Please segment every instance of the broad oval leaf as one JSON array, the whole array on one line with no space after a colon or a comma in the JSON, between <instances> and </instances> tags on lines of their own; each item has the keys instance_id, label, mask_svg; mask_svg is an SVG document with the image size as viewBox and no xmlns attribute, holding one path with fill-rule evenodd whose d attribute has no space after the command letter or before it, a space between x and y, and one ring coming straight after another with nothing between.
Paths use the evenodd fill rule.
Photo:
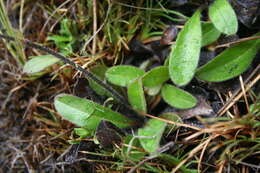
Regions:
<instances>
[{"instance_id":1,"label":"broad oval leaf","mask_svg":"<svg viewBox=\"0 0 260 173\"><path fill-rule=\"evenodd\" d=\"M164 66L161 66L154 68L148 72L144 75L142 81L143 81L143 85L146 87L152 88L153 87L159 86L165 82L169 79L169 76L168 67Z\"/></svg>"},{"instance_id":2,"label":"broad oval leaf","mask_svg":"<svg viewBox=\"0 0 260 173\"><path fill-rule=\"evenodd\" d=\"M163 133L166 127L167 123L156 119L149 119L144 127L139 129L138 132L138 136L140 136L139 140L142 146L145 150L151 154L156 154L156 150L158 149L160 145L160 141Z\"/></svg>"},{"instance_id":3,"label":"broad oval leaf","mask_svg":"<svg viewBox=\"0 0 260 173\"><path fill-rule=\"evenodd\" d=\"M162 89L162 98L163 98L165 102L174 107L180 109L186 109L191 108L195 106L197 102L196 98L189 93L183 90L172 85L166 84L165 84Z\"/></svg>"},{"instance_id":4,"label":"broad oval leaf","mask_svg":"<svg viewBox=\"0 0 260 173\"><path fill-rule=\"evenodd\" d=\"M221 34L221 32L216 29L212 23L203 23L202 26L202 45L201 45L202 47L214 42L218 39Z\"/></svg>"},{"instance_id":5,"label":"broad oval leaf","mask_svg":"<svg viewBox=\"0 0 260 173\"><path fill-rule=\"evenodd\" d=\"M125 65L119 65L121 66L116 66L112 67L107 70L105 75L108 81L112 83L113 84L125 87L129 85L132 81L140 77L145 74L144 70L138 68L133 66Z\"/></svg>"},{"instance_id":6,"label":"broad oval leaf","mask_svg":"<svg viewBox=\"0 0 260 173\"><path fill-rule=\"evenodd\" d=\"M127 91L128 97L128 99L132 107L136 110L143 111L141 112L146 112L146 102L145 98L144 93L142 82L142 80L140 79L138 79L129 84Z\"/></svg>"},{"instance_id":7,"label":"broad oval leaf","mask_svg":"<svg viewBox=\"0 0 260 173\"><path fill-rule=\"evenodd\" d=\"M98 123L101 119L109 121L115 124L116 126L121 127L125 127L133 125L134 122L128 118L118 113L113 111L110 109L86 99L64 94L62 94L55 97L54 105L56 109L64 118L73 123L81 127L85 127L88 128L89 122L87 121L91 120L91 123L96 122L95 126L99 124ZM91 127L92 129L95 127Z\"/></svg>"},{"instance_id":8,"label":"broad oval leaf","mask_svg":"<svg viewBox=\"0 0 260 173\"><path fill-rule=\"evenodd\" d=\"M247 41L239 44L227 49L212 60L210 62L199 68L196 74L196 77L202 80L208 81L211 82L219 82L227 80L233 78L237 76L243 72L249 67L257 52L260 46L260 40L250 40L252 41Z\"/></svg>"},{"instance_id":9,"label":"broad oval leaf","mask_svg":"<svg viewBox=\"0 0 260 173\"><path fill-rule=\"evenodd\" d=\"M173 50L174 45L170 54L169 65L169 72L171 80L176 84L176 85L181 86L185 85L190 82L193 77L198 64L199 57L201 45L201 36L202 38L201 30L200 15L200 11L197 11L188 21L185 25L183 29L179 34L177 38L176 44L174 49Z\"/></svg>"},{"instance_id":10,"label":"broad oval leaf","mask_svg":"<svg viewBox=\"0 0 260 173\"><path fill-rule=\"evenodd\" d=\"M60 60L52 55L43 55L39 56L32 56L30 60L25 63L23 70L23 72L30 74L39 72L52 65L60 61Z\"/></svg>"},{"instance_id":11,"label":"broad oval leaf","mask_svg":"<svg viewBox=\"0 0 260 173\"><path fill-rule=\"evenodd\" d=\"M54 105L56 110L61 114L63 118L80 127L84 128L89 134L89 136L93 135L97 127L101 120L102 119L93 115L93 114L95 110L94 107L93 102L87 101L78 97L71 96L63 94L59 95L55 97Z\"/></svg>"},{"instance_id":12,"label":"broad oval leaf","mask_svg":"<svg viewBox=\"0 0 260 173\"><path fill-rule=\"evenodd\" d=\"M60 94L62 95L59 95L55 98L54 105L56 109L65 119L70 121L78 126L83 127L87 124L87 119L92 115L95 110L95 107L92 102L86 101L84 100L86 99L81 99L77 97L66 95Z\"/></svg>"},{"instance_id":13,"label":"broad oval leaf","mask_svg":"<svg viewBox=\"0 0 260 173\"><path fill-rule=\"evenodd\" d=\"M209 11L209 16L211 20L214 25L219 31L228 35L234 34L237 32L238 28L238 23L236 15L233 9L227 0L215 0L213 4L210 6Z\"/></svg>"},{"instance_id":14,"label":"broad oval leaf","mask_svg":"<svg viewBox=\"0 0 260 173\"><path fill-rule=\"evenodd\" d=\"M138 131L139 140L142 146L145 150L151 154L157 154L156 151L159 148L160 144L161 138L167 126L168 125L171 130L174 128L176 129L178 127L174 126L176 125L168 124L166 122L155 119L149 119L148 121L142 129L141 127ZM179 116L173 113L166 113L162 115L159 116L162 118L172 121L177 122L175 121L181 122L181 120Z\"/></svg>"}]
</instances>

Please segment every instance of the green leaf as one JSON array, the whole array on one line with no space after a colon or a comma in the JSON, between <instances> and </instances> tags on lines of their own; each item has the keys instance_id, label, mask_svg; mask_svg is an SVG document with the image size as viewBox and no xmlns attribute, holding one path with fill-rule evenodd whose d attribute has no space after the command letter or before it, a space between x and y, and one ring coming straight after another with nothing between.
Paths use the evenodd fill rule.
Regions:
<instances>
[{"instance_id":1,"label":"green leaf","mask_svg":"<svg viewBox=\"0 0 260 173\"><path fill-rule=\"evenodd\" d=\"M139 150L137 150L137 148L141 148L141 146L140 142L136 137L131 134L132 135L127 135L124 139L124 144L128 144L122 146L122 151L120 155L119 154L120 159L125 160L130 160L135 162L139 162L142 158L143 159L146 154L147 153Z\"/></svg>"},{"instance_id":2,"label":"green leaf","mask_svg":"<svg viewBox=\"0 0 260 173\"><path fill-rule=\"evenodd\" d=\"M119 65L121 66L116 66L112 67L107 70L105 75L108 81L112 83L113 84L125 87L129 85L132 81L144 75L145 72L142 70L136 67L127 65Z\"/></svg>"},{"instance_id":3,"label":"green leaf","mask_svg":"<svg viewBox=\"0 0 260 173\"><path fill-rule=\"evenodd\" d=\"M201 30L200 15L200 11L197 11L188 21L185 25L183 29L178 35L175 48L173 49L174 45L170 54L169 65L169 72L171 79L176 85L181 86L185 85L190 82L190 81L193 77L198 64L199 57L201 45L201 36L202 38Z\"/></svg>"},{"instance_id":4,"label":"green leaf","mask_svg":"<svg viewBox=\"0 0 260 173\"><path fill-rule=\"evenodd\" d=\"M221 32L216 29L212 23L202 23L202 45L201 45L202 47L212 43L216 41L219 37L221 34Z\"/></svg>"},{"instance_id":5,"label":"green leaf","mask_svg":"<svg viewBox=\"0 0 260 173\"><path fill-rule=\"evenodd\" d=\"M249 67L257 52L260 46L260 40L250 40L252 41L247 41L239 44L227 49L212 60L208 63L198 69L196 75L199 79L211 82L219 82L227 80L233 78L237 76L243 72Z\"/></svg>"},{"instance_id":6,"label":"green leaf","mask_svg":"<svg viewBox=\"0 0 260 173\"><path fill-rule=\"evenodd\" d=\"M186 109L191 108L195 106L197 102L196 98L194 97L189 93L183 90L172 85L166 84L165 84L162 89L162 97L166 103L167 103L172 106L176 108L182 109Z\"/></svg>"},{"instance_id":7,"label":"green leaf","mask_svg":"<svg viewBox=\"0 0 260 173\"><path fill-rule=\"evenodd\" d=\"M61 43L62 44L64 42L68 42L72 41L72 37L65 36L61 35L55 35L51 36L48 36L47 40L55 41L55 42L60 44ZM64 47L64 44L63 45Z\"/></svg>"},{"instance_id":8,"label":"green leaf","mask_svg":"<svg viewBox=\"0 0 260 173\"><path fill-rule=\"evenodd\" d=\"M91 79L88 79L90 87L99 95L105 96L104 95L111 97L110 93L106 92L108 91L106 90L101 86L97 83ZM108 68L106 66L102 65L98 65L93 67L90 69L90 73L91 72L97 76L102 80L106 79L105 78L105 74Z\"/></svg>"},{"instance_id":9,"label":"green leaf","mask_svg":"<svg viewBox=\"0 0 260 173\"><path fill-rule=\"evenodd\" d=\"M68 140L67 142L72 145L75 144L80 144L80 141L76 140Z\"/></svg>"},{"instance_id":10,"label":"green leaf","mask_svg":"<svg viewBox=\"0 0 260 173\"><path fill-rule=\"evenodd\" d=\"M81 98L69 95L61 94L56 97L54 103L56 110L67 120L77 125L78 126L83 127L89 129L95 129L101 119L109 121L119 127L125 127L133 125L133 121L118 113L113 111L110 109L86 99Z\"/></svg>"},{"instance_id":11,"label":"green leaf","mask_svg":"<svg viewBox=\"0 0 260 173\"><path fill-rule=\"evenodd\" d=\"M142 146L145 150L151 154L155 154L156 150L158 149L160 145L160 141L163 133L167 124L168 123L155 119L149 119L144 127L139 129L138 132L139 140Z\"/></svg>"},{"instance_id":12,"label":"green leaf","mask_svg":"<svg viewBox=\"0 0 260 173\"><path fill-rule=\"evenodd\" d=\"M164 114L160 115L160 117L171 121L176 122L182 123L182 120L176 113L172 112L165 112L167 113L162 113ZM167 124L167 126L166 131L170 132L175 130L180 127L173 124Z\"/></svg>"},{"instance_id":13,"label":"green leaf","mask_svg":"<svg viewBox=\"0 0 260 173\"><path fill-rule=\"evenodd\" d=\"M249 108L249 112L252 114L255 114L256 116L260 116L260 103L258 99L255 104L251 104Z\"/></svg>"},{"instance_id":14,"label":"green leaf","mask_svg":"<svg viewBox=\"0 0 260 173\"><path fill-rule=\"evenodd\" d=\"M40 56L31 56L29 62L28 60L24 66L23 71L24 72L30 74L39 72L52 65L60 61L59 60L59 59L55 57L52 55L42 55Z\"/></svg>"},{"instance_id":15,"label":"green leaf","mask_svg":"<svg viewBox=\"0 0 260 173\"><path fill-rule=\"evenodd\" d=\"M142 84L142 80L140 79L138 79L129 84L128 89L127 88L128 99L132 107L136 110L143 111L141 112L146 112L146 102L145 98Z\"/></svg>"},{"instance_id":16,"label":"green leaf","mask_svg":"<svg viewBox=\"0 0 260 173\"><path fill-rule=\"evenodd\" d=\"M228 35L235 34L237 31L238 27L238 23L236 15L233 9L227 0L215 0L213 4L210 6L209 11L209 16L211 20L214 25L219 31Z\"/></svg>"},{"instance_id":17,"label":"green leaf","mask_svg":"<svg viewBox=\"0 0 260 173\"><path fill-rule=\"evenodd\" d=\"M79 136L81 137L79 138L84 138L88 136L90 136L90 134L88 130L84 128L74 128L74 133L78 135Z\"/></svg>"},{"instance_id":18,"label":"green leaf","mask_svg":"<svg viewBox=\"0 0 260 173\"><path fill-rule=\"evenodd\" d=\"M157 95L160 91L162 86L160 86L162 85L150 88L145 88L146 94L150 96L154 96Z\"/></svg>"},{"instance_id":19,"label":"green leaf","mask_svg":"<svg viewBox=\"0 0 260 173\"><path fill-rule=\"evenodd\" d=\"M170 57L172 56L168 56L165 60L163 65L165 66L169 66ZM176 46L176 44L172 44L171 47L171 53L173 53Z\"/></svg>"},{"instance_id":20,"label":"green leaf","mask_svg":"<svg viewBox=\"0 0 260 173\"><path fill-rule=\"evenodd\" d=\"M75 47L76 42L81 38L76 38L78 35L78 33L75 21L72 21L66 18L62 20L60 24L59 35L56 35L48 36L47 39L48 40L54 41L55 45L59 48L59 52L64 55L68 55L72 53L73 53L73 47Z\"/></svg>"},{"instance_id":21,"label":"green leaf","mask_svg":"<svg viewBox=\"0 0 260 173\"><path fill-rule=\"evenodd\" d=\"M169 61L170 57L168 56L165 60L163 65L165 66L169 66ZM174 43L171 47L171 52L173 52L175 47L175 45Z\"/></svg>"},{"instance_id":22,"label":"green leaf","mask_svg":"<svg viewBox=\"0 0 260 173\"><path fill-rule=\"evenodd\" d=\"M64 118L77 125L78 126L82 127L86 126L87 122L87 119L94 113L95 109L95 107L92 102L86 101L88 100L78 98L73 96L65 95L59 95L55 98L54 105L56 109Z\"/></svg>"},{"instance_id":23,"label":"green leaf","mask_svg":"<svg viewBox=\"0 0 260 173\"><path fill-rule=\"evenodd\" d=\"M144 75L142 81L143 81L143 85L146 87L152 88L153 87L159 86L165 82L169 79L169 76L168 67L164 66L161 66L154 68L148 72Z\"/></svg>"}]
</instances>

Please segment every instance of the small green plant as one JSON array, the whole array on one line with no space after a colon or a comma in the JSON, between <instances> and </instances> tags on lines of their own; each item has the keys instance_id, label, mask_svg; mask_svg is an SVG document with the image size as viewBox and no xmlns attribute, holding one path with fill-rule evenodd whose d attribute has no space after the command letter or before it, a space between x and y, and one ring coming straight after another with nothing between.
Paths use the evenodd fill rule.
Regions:
<instances>
[{"instance_id":1,"label":"small green plant","mask_svg":"<svg viewBox=\"0 0 260 173\"><path fill-rule=\"evenodd\" d=\"M252 40L241 43L227 49L216 57L216 58L205 65L197 69L200 51L202 47L214 41L220 36L220 32L227 34L235 34L237 26L236 16L232 17L233 22L228 25L218 23L219 20L233 14L233 9L229 7L227 1L222 8L217 1L210 8L209 12L213 23L204 23L201 25L199 9L187 22L177 38L176 44L172 46L172 50L169 57L169 62L163 66L159 66L146 72L142 69L134 66L124 65L115 66L103 71L102 76L105 76L105 80L114 85L122 87L126 87L129 102L132 108L143 113L147 113L147 98L145 94L157 87L157 93L154 95L160 95L170 106L180 109L186 109L194 107L197 103L197 99L189 93L178 87L183 86L188 84L192 80L194 76L201 80L212 82L218 82L227 80L236 77L248 68L256 54L260 44L260 40ZM159 146L160 139L165 127L165 123L161 122L156 122L159 120L149 120L146 127L139 130L138 134L142 136L151 136L149 126L152 126L158 134L154 138L146 139L140 139L140 141L146 151L153 153ZM80 99L72 96L59 96L55 103L57 109L65 118L82 127L87 127L87 120L78 122L70 118L80 116L75 112L66 113L62 106L70 106L74 101ZM57 101L64 97L71 100L61 106L57 106ZM224 10L217 20L215 6ZM90 111L85 117L95 117L98 112ZM108 108L99 107L98 110L105 112ZM89 109L96 109L96 106L88 106ZM115 123L124 123L124 118ZM111 116L117 117L115 113L111 113ZM167 84L170 79L173 84ZM73 107L77 110L78 104ZM208 37L209 33L214 34ZM95 90L100 86L96 85ZM160 126L155 123L162 123ZM148 140L149 147L146 145ZM79 123L86 122L83 124Z\"/></svg>"},{"instance_id":2,"label":"small green plant","mask_svg":"<svg viewBox=\"0 0 260 173\"><path fill-rule=\"evenodd\" d=\"M48 36L47 40L55 41L54 42L57 47L58 47L59 51L62 55L67 56L73 54L74 50L73 50L75 46L78 41L78 34L77 28L75 22L71 21L67 19L63 19L61 22L60 26L59 35L56 35ZM49 67L59 62L60 60L54 56L50 54L48 55L31 56L29 61L26 62L23 68L24 73L33 74L43 71L44 69Z\"/></svg>"},{"instance_id":3,"label":"small green plant","mask_svg":"<svg viewBox=\"0 0 260 173\"><path fill-rule=\"evenodd\" d=\"M256 54L260 46L260 40L252 40L241 43L226 49L213 60L198 69L197 67L201 48L217 40L221 33L228 34L235 34L237 26L236 17L231 18L234 22L228 25L218 23L216 16L217 11L214 11L215 6L219 6L218 3L211 5L210 16L212 19L212 23L207 22L201 24L199 10L188 20L177 38L176 44L172 46L172 50L168 59L165 65L154 68L146 72L142 69L137 67L126 65L121 65L103 69L100 75L104 77L103 79L111 84L126 88L127 92L128 100L132 108L139 112L146 113L149 108L147 106L150 98L146 95L156 88L156 92L152 95L161 95L165 102L171 106L180 109L186 109L194 107L197 103L197 99L185 90L178 88L188 84L194 76L201 80L208 82L218 82L227 80L236 77L248 68ZM87 134L94 134L99 122L104 118L118 126L122 126L120 124L130 125L131 121L104 107L93 105L87 106L91 111L85 115L86 121L75 120L75 117L79 117L77 111L80 104L88 100L81 101L73 107L74 111L66 112L65 107L71 107L71 103L80 98L70 96L60 96L55 101L55 106L58 112L65 118L81 127L88 128L88 122L95 122ZM166 128L167 123L155 119L151 119L146 122L145 126L137 131L136 136L131 139L140 141L137 146L141 147L152 156L159 156L169 161L173 159L177 165L181 160L177 158L170 158L166 155L162 156L157 150L160 146L160 142ZM161 115L162 118L175 121L181 121L180 118L172 118L179 116L173 113L169 113L166 115ZM228 15L234 15L230 11L231 9L226 7L229 3L225 3L223 8L227 8L227 12L224 11L219 18L224 18ZM63 98L69 99L69 101L59 106L56 105ZM193 172L185 167L180 168L186 172ZM100 117L100 112L105 112L108 111L109 115L103 114ZM144 157L139 153L137 159L139 160ZM103 89L99 85L95 85L95 90L98 88ZM128 154L124 153L124 157L129 156ZM132 159L137 158L132 156L130 158ZM118 121L116 117L121 117ZM167 83L171 80L172 84Z\"/></svg>"},{"instance_id":4,"label":"small green plant","mask_svg":"<svg viewBox=\"0 0 260 173\"><path fill-rule=\"evenodd\" d=\"M60 60L71 65L84 74L88 79L90 85L97 94L112 97L131 110L135 110L138 115L146 114L149 110L148 104L153 96L159 96L169 105L178 109L186 109L193 108L198 103L197 98L183 89L179 88L186 85L195 77L200 80L207 82L219 82L234 78L244 72L250 65L260 46L260 40L252 40L239 43L227 49L221 53L211 61L198 69L198 64L201 48L215 42L221 34L235 34L237 31L237 20L234 12L229 3L225 0L216 0L209 9L209 16L212 22L203 22L200 20L201 10L196 11L192 17L188 19L184 27L178 35L176 44L172 45L170 55L163 65L159 66L148 71L146 71L140 67L125 65L119 65L108 68L103 65L98 65L91 69L90 72L86 71L80 66L60 55L46 48L25 41L26 44L45 51L51 55L34 57L32 60L28 61L24 67L24 71L28 73L36 73L53 64ZM125 128L134 126L139 123L137 120L119 113L105 106L96 103L88 99L84 99L70 95L62 94L55 97L54 105L57 111L65 119L80 127L75 129L75 133L82 137L91 136L95 135L99 126L104 120L112 123L119 128ZM123 139L125 143L135 147L141 147L146 152L141 152L134 149L123 148L121 157L125 157L136 162L142 159L146 153L161 158L168 161L173 165L181 163L181 158L161 154L159 150L161 138L168 128L176 129L176 126L169 126L166 122L155 119L149 119L142 128L140 128L133 134L128 135ZM70 29L71 24L67 20L63 20L59 35L55 35L48 38L49 40L53 40L63 55L68 55L72 53L75 42L75 38ZM116 30L114 26L119 26L123 21L109 21L108 25L106 25L105 30L110 41L117 45L123 32ZM161 118L176 122L182 122L176 113L171 112L158 116ZM154 34L148 31L148 24L143 30L142 36L145 38ZM196 172L193 170L187 169L185 164L179 168L184 172ZM119 92L125 90L128 97L126 100ZM129 41L134 34L129 34ZM8 37L3 37L11 40L15 39ZM129 21L136 25L136 21ZM118 92L117 87L121 88Z\"/></svg>"},{"instance_id":5,"label":"small green plant","mask_svg":"<svg viewBox=\"0 0 260 173\"><path fill-rule=\"evenodd\" d=\"M133 109L143 112L147 112L147 100L145 93L156 88L157 90L156 95L160 94L166 103L176 108L183 109L193 108L197 102L196 97L177 87L187 85L195 75L199 79L212 82L217 82L230 79L238 75L247 69L255 55L259 47L259 40L253 40L242 43L227 49L213 60L199 69L197 67L201 47L206 45L214 41L220 36L220 32L227 34L234 34L237 29L237 22L232 9L226 0L223 6L218 5L222 0L217 0L210 8L209 13L212 23L206 23L201 25L199 9L187 22L177 38L176 44L172 46L172 50L168 59L164 66L160 66L147 72L137 67L123 65L115 66L103 71L99 76L105 76L105 79L112 84L127 88L128 100ZM90 134L94 133L97 126L102 119L108 120L120 127L127 126L131 126L132 122L127 118L109 109L94 103L89 100L77 98L77 97L65 95L55 98L55 106L59 113L65 118L81 127L88 129ZM62 35L49 37L49 40L54 40L56 44L64 54L68 54L72 52L72 46L75 41L73 36L70 30L68 20L62 22L60 33ZM218 20L225 21L227 16L231 16L232 22L228 25L225 23L219 23ZM102 91L103 86L99 89L99 85L97 82L92 89ZM219 11L214 8L219 8L223 10L222 15L217 15ZM165 83L170 79L174 85ZM158 137L156 140L150 139L158 144ZM36 71L31 69L32 73ZM211 37L207 36L211 33ZM109 115L104 114L105 111Z\"/></svg>"},{"instance_id":6,"label":"small green plant","mask_svg":"<svg viewBox=\"0 0 260 173\"><path fill-rule=\"evenodd\" d=\"M106 23L103 30L107 41L109 46L109 50L113 50L113 54L115 63L116 63L118 59L124 51L121 51L127 48L127 43L134 38L136 33L138 32L138 38L141 40L161 35L161 32L157 32L163 29L166 25L161 19L163 18L173 22L176 21L185 21L189 18L177 11L171 10L163 10L159 4L161 4L151 0L136 2L136 6L143 6L147 7L143 9L141 8L129 7L127 4L116 2L111 5L111 9L108 15ZM106 6L104 1L101 6L102 8L101 10L104 15L107 10ZM179 17L172 17L173 14Z\"/></svg>"},{"instance_id":7,"label":"small green plant","mask_svg":"<svg viewBox=\"0 0 260 173\"><path fill-rule=\"evenodd\" d=\"M54 41L55 44L59 50L60 53L66 56L69 55L71 55L74 51L75 44L79 41L79 34L75 21L71 21L68 19L64 19L61 21L59 33L60 34L56 35L48 36L47 39L48 40Z\"/></svg>"}]
</instances>

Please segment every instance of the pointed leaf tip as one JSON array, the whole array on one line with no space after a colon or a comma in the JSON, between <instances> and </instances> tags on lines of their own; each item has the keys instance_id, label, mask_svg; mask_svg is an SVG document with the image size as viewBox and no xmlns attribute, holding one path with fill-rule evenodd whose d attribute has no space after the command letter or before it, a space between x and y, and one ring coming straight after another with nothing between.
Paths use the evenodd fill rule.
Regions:
<instances>
[{"instance_id":1,"label":"pointed leaf tip","mask_svg":"<svg viewBox=\"0 0 260 173\"><path fill-rule=\"evenodd\" d=\"M214 25L219 31L228 35L231 35L236 33L238 29L238 23L236 15L233 9L227 0L215 0L213 4L210 6L209 11L209 16L211 20Z\"/></svg>"},{"instance_id":2,"label":"pointed leaf tip","mask_svg":"<svg viewBox=\"0 0 260 173\"><path fill-rule=\"evenodd\" d=\"M197 11L189 20L185 25L183 29L179 34L177 38L176 45L172 47L172 50L170 54L169 65L169 72L171 80L178 86L182 86L187 84L191 81L193 77L198 64L199 56L200 52L202 35L200 17L200 11Z\"/></svg>"},{"instance_id":3,"label":"pointed leaf tip","mask_svg":"<svg viewBox=\"0 0 260 173\"><path fill-rule=\"evenodd\" d=\"M260 47L260 40L251 40L239 44L229 48L224 51L212 60L203 66L198 69L195 76L201 80L203 80L211 82L219 82L231 79L239 75L243 72L249 67L258 51Z\"/></svg>"}]
</instances>

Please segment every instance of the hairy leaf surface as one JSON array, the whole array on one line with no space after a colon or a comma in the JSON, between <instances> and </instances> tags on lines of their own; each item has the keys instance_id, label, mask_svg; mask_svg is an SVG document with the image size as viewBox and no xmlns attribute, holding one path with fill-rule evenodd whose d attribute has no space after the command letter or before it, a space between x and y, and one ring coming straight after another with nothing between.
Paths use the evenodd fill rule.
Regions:
<instances>
[{"instance_id":1,"label":"hairy leaf surface","mask_svg":"<svg viewBox=\"0 0 260 173\"><path fill-rule=\"evenodd\" d=\"M181 86L185 85L189 83L193 77L197 67L200 53L201 45L202 34L201 34L200 11L197 11L188 21L185 25L182 31L178 35L175 47L173 46L170 54L169 65L169 72L171 80L176 84L176 85Z\"/></svg>"}]
</instances>

